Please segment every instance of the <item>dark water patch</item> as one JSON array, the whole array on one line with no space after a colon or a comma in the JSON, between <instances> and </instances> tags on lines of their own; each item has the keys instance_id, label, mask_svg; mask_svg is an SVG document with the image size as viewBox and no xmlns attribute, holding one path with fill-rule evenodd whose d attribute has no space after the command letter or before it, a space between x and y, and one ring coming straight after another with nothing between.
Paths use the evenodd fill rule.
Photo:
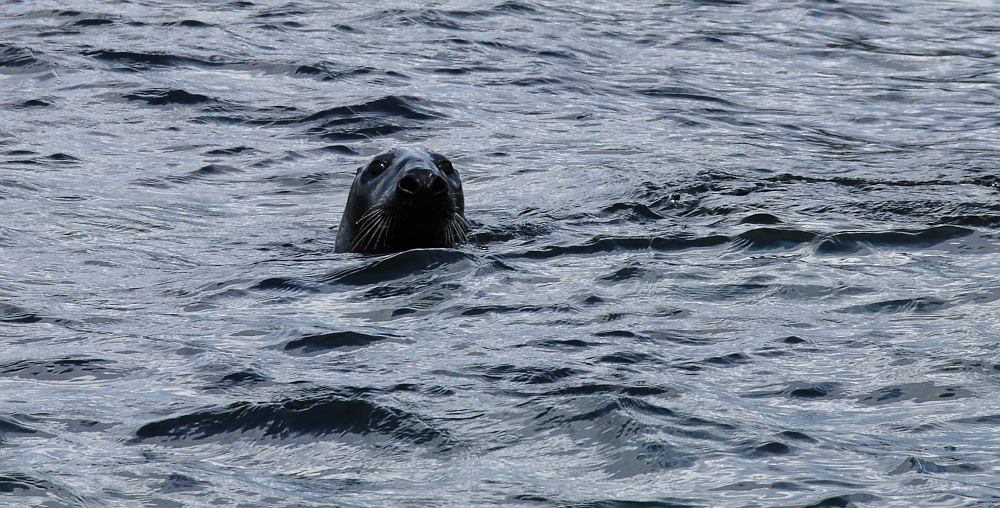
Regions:
<instances>
[{"instance_id":1,"label":"dark water patch","mask_svg":"<svg viewBox=\"0 0 1000 508\"><path fill-rule=\"evenodd\" d=\"M510 256L515 258L538 259L546 259L568 255L590 255L603 253L652 250L652 251L667 252L715 247L729 242L729 237L718 235L699 237L692 235L679 235L674 237L610 237L598 236L582 244L566 246L545 246L540 249L526 251Z\"/></svg>"},{"instance_id":2,"label":"dark water patch","mask_svg":"<svg viewBox=\"0 0 1000 508\"><path fill-rule=\"evenodd\" d=\"M473 223L474 228L469 235L469 242L478 245L484 245L495 243L507 242L517 239L527 239L540 237L552 233L552 225L545 223L525 223L505 225L494 225Z\"/></svg>"},{"instance_id":3,"label":"dark water patch","mask_svg":"<svg viewBox=\"0 0 1000 508\"><path fill-rule=\"evenodd\" d=\"M710 357L699 360L682 360L671 363L671 367L691 372L698 372L710 367L733 367L745 364L750 363L751 358L741 353L732 353L727 355Z\"/></svg>"},{"instance_id":4,"label":"dark water patch","mask_svg":"<svg viewBox=\"0 0 1000 508\"><path fill-rule=\"evenodd\" d=\"M209 164L179 176L169 176L165 178L166 182L181 184L203 181L209 181L225 176L242 173L244 171L228 165L216 164Z\"/></svg>"},{"instance_id":5,"label":"dark water patch","mask_svg":"<svg viewBox=\"0 0 1000 508\"><path fill-rule=\"evenodd\" d=\"M392 95L355 105L331 108L300 118L295 122L303 124L320 124L305 130L309 134L317 136L323 139L342 142L362 140L390 135L398 132L416 129L426 122L446 117L443 113L435 111L428 102L416 97Z\"/></svg>"},{"instance_id":6,"label":"dark water patch","mask_svg":"<svg viewBox=\"0 0 1000 508\"><path fill-rule=\"evenodd\" d=\"M262 252L276 252L280 259L301 258L313 258L317 261L326 260L333 248L326 241L332 241L335 235L316 238L309 238L296 243L284 243L260 246L258 250ZM295 279L284 277L272 277L273 280L266 285L276 284L276 289L292 289L312 291L312 284L306 281L295 282L288 286L286 281L295 281Z\"/></svg>"},{"instance_id":7,"label":"dark water patch","mask_svg":"<svg viewBox=\"0 0 1000 508\"><path fill-rule=\"evenodd\" d=\"M0 72L10 72L7 70L22 69L29 69L37 67L46 67L49 65L36 56L35 52L30 49L9 44L0 43Z\"/></svg>"},{"instance_id":8,"label":"dark water patch","mask_svg":"<svg viewBox=\"0 0 1000 508\"><path fill-rule=\"evenodd\" d=\"M237 386L258 385L269 381L268 377L255 370L242 370L226 374L219 379L212 387L213 389L226 388Z\"/></svg>"},{"instance_id":9,"label":"dark water patch","mask_svg":"<svg viewBox=\"0 0 1000 508\"><path fill-rule=\"evenodd\" d=\"M273 193L279 195L292 194L308 194L320 192L329 192L330 188L330 181L334 175L324 172L316 173L294 175L279 175L265 178L265 180L283 188L275 191Z\"/></svg>"},{"instance_id":10,"label":"dark water patch","mask_svg":"<svg viewBox=\"0 0 1000 508\"><path fill-rule=\"evenodd\" d=\"M753 250L793 249L813 241L818 237L815 233L791 229L759 228L746 231L733 238L733 244L738 247Z\"/></svg>"},{"instance_id":11,"label":"dark water patch","mask_svg":"<svg viewBox=\"0 0 1000 508\"><path fill-rule=\"evenodd\" d=\"M736 352L738 353L731 353L726 355L709 357L702 360L705 364L730 367L749 363L752 359L744 354Z\"/></svg>"},{"instance_id":12,"label":"dark water patch","mask_svg":"<svg viewBox=\"0 0 1000 508\"><path fill-rule=\"evenodd\" d=\"M366 16L365 19L379 23L385 26L420 26L450 30L459 30L460 26L454 21L450 19L441 11L430 9L415 10L395 8L396 9L384 9Z\"/></svg>"},{"instance_id":13,"label":"dark water patch","mask_svg":"<svg viewBox=\"0 0 1000 508\"><path fill-rule=\"evenodd\" d=\"M50 481L20 473L0 473L0 493L15 499L20 498L27 498L17 505L24 506L83 506L84 502L82 498L69 490ZM44 503L38 504L36 500L29 501L30 498L49 498ZM57 499L61 504L53 503Z\"/></svg>"},{"instance_id":14,"label":"dark water patch","mask_svg":"<svg viewBox=\"0 0 1000 508\"><path fill-rule=\"evenodd\" d=\"M36 152L24 150L11 150L2 154L12 158L2 161L2 164L8 166L23 166L43 168L55 168L77 164L82 161L78 158L64 153L56 153L44 156Z\"/></svg>"},{"instance_id":15,"label":"dark water patch","mask_svg":"<svg viewBox=\"0 0 1000 508\"><path fill-rule=\"evenodd\" d=\"M970 214L966 214L955 212L949 212L939 218L938 223L956 226L983 228L994 229L1000 228L1000 213L981 211Z\"/></svg>"},{"instance_id":16,"label":"dark water patch","mask_svg":"<svg viewBox=\"0 0 1000 508\"><path fill-rule=\"evenodd\" d=\"M782 481L778 481L765 484L752 481L742 481L712 489L715 491L745 491L764 490L787 491L803 491L807 489L803 486L794 482Z\"/></svg>"},{"instance_id":17,"label":"dark water patch","mask_svg":"<svg viewBox=\"0 0 1000 508\"><path fill-rule=\"evenodd\" d=\"M364 438L375 444L383 444L389 439L419 445L430 445L442 450L451 446L448 432L427 423L417 415L367 400L356 395L331 393L307 398L290 398L274 402L238 402L225 407L209 409L145 424L135 432L133 442L180 446L187 446L212 442L255 441L260 443L301 441L308 442L317 439L344 439L352 442Z\"/></svg>"},{"instance_id":18,"label":"dark water patch","mask_svg":"<svg viewBox=\"0 0 1000 508\"><path fill-rule=\"evenodd\" d=\"M291 75L296 76L306 76L323 81L338 81L367 76L381 72L378 69L366 66L347 66L330 62L320 62L310 65L301 65L297 66L291 71Z\"/></svg>"},{"instance_id":19,"label":"dark water patch","mask_svg":"<svg viewBox=\"0 0 1000 508\"><path fill-rule=\"evenodd\" d=\"M619 269L612 273L599 277L597 280L607 282L620 282L632 280L641 280L654 281L659 278L656 272L645 269L639 266L627 266Z\"/></svg>"},{"instance_id":20,"label":"dark water patch","mask_svg":"<svg viewBox=\"0 0 1000 508\"><path fill-rule=\"evenodd\" d=\"M378 335L352 331L341 331L308 336L286 342L280 349L293 356L313 356L332 351L349 351L361 348L386 340L398 340L399 337L392 335Z\"/></svg>"},{"instance_id":21,"label":"dark water patch","mask_svg":"<svg viewBox=\"0 0 1000 508\"><path fill-rule=\"evenodd\" d=\"M8 443L11 436L29 436L41 438L54 438L54 435L38 430L20 422L13 418L0 416L0 444Z\"/></svg>"},{"instance_id":22,"label":"dark water patch","mask_svg":"<svg viewBox=\"0 0 1000 508\"><path fill-rule=\"evenodd\" d=\"M15 305L4 303L0 303L0 322L6 323L27 324L40 322L44 319L41 316Z\"/></svg>"},{"instance_id":23,"label":"dark water patch","mask_svg":"<svg viewBox=\"0 0 1000 508\"><path fill-rule=\"evenodd\" d=\"M519 504L524 502L537 503L546 506L552 506L560 508L696 508L704 505L692 501L666 498L657 500L611 499L597 499L585 501L571 501L558 499L535 494L512 495L511 500Z\"/></svg>"},{"instance_id":24,"label":"dark water patch","mask_svg":"<svg viewBox=\"0 0 1000 508\"><path fill-rule=\"evenodd\" d=\"M94 432L98 433L102 433L121 424L119 423L111 423L85 419L84 420L76 419L58 419L53 421L58 422L64 430L74 433Z\"/></svg>"},{"instance_id":25,"label":"dark water patch","mask_svg":"<svg viewBox=\"0 0 1000 508\"><path fill-rule=\"evenodd\" d=\"M982 176L977 177L970 180L969 183L976 185L995 189L1000 188L1000 176L995 175L991 174L987 174Z\"/></svg>"},{"instance_id":26,"label":"dark water patch","mask_svg":"<svg viewBox=\"0 0 1000 508\"><path fill-rule=\"evenodd\" d=\"M623 395L609 400L604 397L579 397L552 403L532 418L532 423L537 433L566 435L576 443L576 448L597 447L606 458L602 469L616 479L628 478L666 470L692 466L697 459L683 448L663 439L664 434L687 440L719 440L711 423L677 414L668 408L653 404L633 396Z\"/></svg>"},{"instance_id":27,"label":"dark water patch","mask_svg":"<svg viewBox=\"0 0 1000 508\"><path fill-rule=\"evenodd\" d=\"M210 28L215 27L215 25L197 20L192 19L180 20L182 21L167 22L162 25L168 27L175 26L191 28Z\"/></svg>"},{"instance_id":28,"label":"dark water patch","mask_svg":"<svg viewBox=\"0 0 1000 508\"><path fill-rule=\"evenodd\" d=\"M639 414L656 418L664 418L677 419L671 421L678 421L684 424L691 423L680 415L668 408L653 403L634 396L624 395L617 397L617 402L622 410L635 414Z\"/></svg>"},{"instance_id":29,"label":"dark water patch","mask_svg":"<svg viewBox=\"0 0 1000 508\"><path fill-rule=\"evenodd\" d=\"M137 178L130 181L128 185L132 185L156 189L168 189L174 186L161 178Z\"/></svg>"},{"instance_id":30,"label":"dark water patch","mask_svg":"<svg viewBox=\"0 0 1000 508\"><path fill-rule=\"evenodd\" d=\"M678 394L676 390L670 388L662 387L638 385L622 385L595 383L585 383L577 385L560 388L547 393L550 395L566 395L573 396L596 395L611 395L648 396L673 397Z\"/></svg>"},{"instance_id":31,"label":"dark water patch","mask_svg":"<svg viewBox=\"0 0 1000 508\"><path fill-rule=\"evenodd\" d=\"M555 382L581 373L577 370L566 367L548 366L529 367L508 365L483 365L471 366L466 369L475 373L483 379L491 381L504 381L522 384L546 384Z\"/></svg>"},{"instance_id":32,"label":"dark water patch","mask_svg":"<svg viewBox=\"0 0 1000 508\"><path fill-rule=\"evenodd\" d=\"M859 252L873 247L880 248L900 249L904 248L915 249L926 249L950 241L971 235L975 232L969 229L955 226L938 226L927 229L915 231L896 231L865 233L840 233L831 235L823 239L816 247L816 252L820 254L847 254Z\"/></svg>"},{"instance_id":33,"label":"dark water patch","mask_svg":"<svg viewBox=\"0 0 1000 508\"><path fill-rule=\"evenodd\" d=\"M527 313L532 314L556 312L573 312L577 310L570 306L564 305L519 305L515 306L497 305L485 305L462 309L459 315L466 316L475 316L491 314Z\"/></svg>"},{"instance_id":34,"label":"dark water patch","mask_svg":"<svg viewBox=\"0 0 1000 508\"><path fill-rule=\"evenodd\" d=\"M341 155L356 156L360 155L360 152L354 148L346 145L341 145L329 145L324 147L323 150L332 153L340 154Z\"/></svg>"},{"instance_id":35,"label":"dark water patch","mask_svg":"<svg viewBox=\"0 0 1000 508\"><path fill-rule=\"evenodd\" d=\"M236 393L232 390L240 388L247 390L259 389L272 384L271 376L252 366L240 365L233 365L229 362L209 362L198 364L197 371L197 376L203 384L202 389L206 392L225 393L229 394ZM206 351L196 348L182 348L173 352L181 357L194 357L203 355ZM238 338L250 336L257 336L257 334L233 334Z\"/></svg>"},{"instance_id":36,"label":"dark water patch","mask_svg":"<svg viewBox=\"0 0 1000 508\"><path fill-rule=\"evenodd\" d=\"M120 65L112 70L134 72L146 71L161 67L182 67L215 68L229 64L224 61L215 61L162 53L145 53L125 51L103 50L85 50L80 54L99 60L114 63Z\"/></svg>"},{"instance_id":37,"label":"dark water patch","mask_svg":"<svg viewBox=\"0 0 1000 508\"><path fill-rule=\"evenodd\" d=\"M703 93L701 93L689 88L672 86L662 88L642 90L638 93L647 97L662 99L675 99L679 101L698 102L706 102L723 106L733 109L742 109L742 107L734 103L724 99ZM723 110L718 111L723 113Z\"/></svg>"},{"instance_id":38,"label":"dark water patch","mask_svg":"<svg viewBox=\"0 0 1000 508\"><path fill-rule=\"evenodd\" d=\"M779 434L781 437L793 440L812 443L816 443L817 440L808 435L801 432L795 431L784 431Z\"/></svg>"},{"instance_id":39,"label":"dark water patch","mask_svg":"<svg viewBox=\"0 0 1000 508\"><path fill-rule=\"evenodd\" d=\"M604 446L613 446L622 447L630 442L641 438L644 429L622 407L619 402L603 398L576 398L557 402L549 405L532 418L532 425L538 431L555 431L574 434L574 439ZM607 437L600 435L607 430L611 430Z\"/></svg>"},{"instance_id":40,"label":"dark water patch","mask_svg":"<svg viewBox=\"0 0 1000 508\"><path fill-rule=\"evenodd\" d=\"M762 457L787 455L793 452L793 448L781 442L771 441L756 446L752 446L752 450L748 455L752 457Z\"/></svg>"},{"instance_id":41,"label":"dark water patch","mask_svg":"<svg viewBox=\"0 0 1000 508\"><path fill-rule=\"evenodd\" d=\"M50 107L54 105L54 102L48 99L32 99L23 102L15 107L24 109L41 108Z\"/></svg>"},{"instance_id":42,"label":"dark water patch","mask_svg":"<svg viewBox=\"0 0 1000 508\"><path fill-rule=\"evenodd\" d=\"M284 21L280 23L266 23L257 25L255 28L267 31L288 31L300 29L306 26L301 23L294 21Z\"/></svg>"},{"instance_id":43,"label":"dark water patch","mask_svg":"<svg viewBox=\"0 0 1000 508\"><path fill-rule=\"evenodd\" d=\"M264 19L273 18L298 17L310 14L295 3L289 3L279 7L265 8L253 16L256 18ZM249 7L256 6L257 4L251 3L245 7Z\"/></svg>"},{"instance_id":44,"label":"dark water patch","mask_svg":"<svg viewBox=\"0 0 1000 508\"><path fill-rule=\"evenodd\" d=\"M632 351L624 351L600 356L596 360L596 362L623 365L632 365L644 363L653 363L657 362L657 358L649 354Z\"/></svg>"},{"instance_id":45,"label":"dark water patch","mask_svg":"<svg viewBox=\"0 0 1000 508\"><path fill-rule=\"evenodd\" d=\"M955 473L977 473L983 471L983 468L975 464L967 463L962 463L942 465L925 458L911 457L907 457L901 464L888 473L890 475L900 475L909 473L926 474Z\"/></svg>"},{"instance_id":46,"label":"dark water patch","mask_svg":"<svg viewBox=\"0 0 1000 508\"><path fill-rule=\"evenodd\" d=\"M168 475L158 484L153 487L157 492L165 494L195 492L203 492L209 489L213 485L209 482L201 481L186 475L176 473Z\"/></svg>"},{"instance_id":47,"label":"dark water patch","mask_svg":"<svg viewBox=\"0 0 1000 508\"><path fill-rule=\"evenodd\" d=\"M173 105L193 105L218 102L214 99L204 95L191 93L181 89L147 89L123 96L125 99L131 101L140 101L152 106Z\"/></svg>"},{"instance_id":48,"label":"dark water patch","mask_svg":"<svg viewBox=\"0 0 1000 508\"><path fill-rule=\"evenodd\" d=\"M510 79L506 81L502 81L498 84L508 84L513 86L530 88L535 89L541 87L552 86L553 94L555 91L555 85L562 85L566 82L562 79L554 78L545 78L536 77L532 78L520 78Z\"/></svg>"},{"instance_id":49,"label":"dark water patch","mask_svg":"<svg viewBox=\"0 0 1000 508\"><path fill-rule=\"evenodd\" d=\"M789 383L784 386L774 390L754 391L743 396L749 398L774 397L785 397L795 399L803 399L807 400L816 399L838 399L843 398L843 393L839 383L831 382L822 382L818 383L802 382L797 381Z\"/></svg>"},{"instance_id":50,"label":"dark water patch","mask_svg":"<svg viewBox=\"0 0 1000 508\"><path fill-rule=\"evenodd\" d=\"M881 188L904 187L936 187L944 185L954 185L958 183L938 180L894 180L864 177L846 176L820 177L803 174L780 173L776 175L762 178L763 182L787 184L791 183L820 184L832 184L864 191L871 191Z\"/></svg>"},{"instance_id":51,"label":"dark water patch","mask_svg":"<svg viewBox=\"0 0 1000 508\"><path fill-rule=\"evenodd\" d=\"M883 498L867 493L856 493L831 497L806 505L802 505L801 508L851 508L868 505L877 502Z\"/></svg>"},{"instance_id":52,"label":"dark water patch","mask_svg":"<svg viewBox=\"0 0 1000 508\"><path fill-rule=\"evenodd\" d=\"M126 373L110 366L117 363L109 360L81 358L65 358L52 360L24 360L0 365L0 376L11 376L46 381L108 380L123 377Z\"/></svg>"},{"instance_id":53,"label":"dark water patch","mask_svg":"<svg viewBox=\"0 0 1000 508\"><path fill-rule=\"evenodd\" d=\"M453 271L476 261L475 257L457 250L449 249L415 249L394 254L376 257L368 263L361 266L354 267L332 273L322 280L328 283L355 286L369 286L393 281L412 276L433 272Z\"/></svg>"},{"instance_id":54,"label":"dark water patch","mask_svg":"<svg viewBox=\"0 0 1000 508\"><path fill-rule=\"evenodd\" d=\"M454 10L444 11L448 16L461 19L485 19L499 16L532 14L539 12L537 7L527 2L523 2L515 0L509 0L500 3L490 8L470 10Z\"/></svg>"},{"instance_id":55,"label":"dark water patch","mask_svg":"<svg viewBox=\"0 0 1000 508\"><path fill-rule=\"evenodd\" d=\"M689 0L690 3L701 5L712 6L726 7L735 6L740 6L747 5L749 2L746 0ZM826 0L829 1L837 1L835 0Z\"/></svg>"},{"instance_id":56,"label":"dark water patch","mask_svg":"<svg viewBox=\"0 0 1000 508\"><path fill-rule=\"evenodd\" d=\"M636 339L661 343L671 343L685 345L707 345L717 343L719 339L702 333L660 330L643 330L636 333L632 334ZM599 332L602 333L610 333L608 332Z\"/></svg>"},{"instance_id":57,"label":"dark water patch","mask_svg":"<svg viewBox=\"0 0 1000 508\"><path fill-rule=\"evenodd\" d=\"M987 415L975 417L952 420L957 423L976 425L984 425L1000 427L1000 414L994 414L990 415Z\"/></svg>"},{"instance_id":58,"label":"dark water patch","mask_svg":"<svg viewBox=\"0 0 1000 508\"><path fill-rule=\"evenodd\" d=\"M256 149L242 145L237 147L214 149L203 153L203 155L210 156L226 156L243 154L247 152L256 152Z\"/></svg>"},{"instance_id":59,"label":"dark water patch","mask_svg":"<svg viewBox=\"0 0 1000 508\"><path fill-rule=\"evenodd\" d=\"M117 22L113 19L105 18L89 18L85 19L82 19L74 22L73 25L80 27L103 26L115 24Z\"/></svg>"},{"instance_id":60,"label":"dark water patch","mask_svg":"<svg viewBox=\"0 0 1000 508\"><path fill-rule=\"evenodd\" d=\"M204 115L193 117L190 121L195 124L219 124L254 125L268 127L283 126L296 124L301 120L303 113L299 108L290 105L284 106L265 106L254 108L246 107L232 103L217 100L200 108Z\"/></svg>"},{"instance_id":61,"label":"dark water patch","mask_svg":"<svg viewBox=\"0 0 1000 508\"><path fill-rule=\"evenodd\" d=\"M576 350L599 346L602 343L586 341L579 339L542 339L532 341L520 347L527 347L547 349L558 350Z\"/></svg>"},{"instance_id":62,"label":"dark water patch","mask_svg":"<svg viewBox=\"0 0 1000 508\"><path fill-rule=\"evenodd\" d=\"M1000 375L1000 363L994 363L987 361L982 361L963 359L953 359L934 366L933 372L970 372L991 375Z\"/></svg>"},{"instance_id":63,"label":"dark water patch","mask_svg":"<svg viewBox=\"0 0 1000 508\"><path fill-rule=\"evenodd\" d=\"M858 402L867 405L877 405L892 404L906 401L910 402L919 403L966 398L972 395L971 391L958 387L940 387L931 382L920 382L882 387L867 395L859 396Z\"/></svg>"},{"instance_id":64,"label":"dark water patch","mask_svg":"<svg viewBox=\"0 0 1000 508\"><path fill-rule=\"evenodd\" d=\"M467 67L442 67L430 69L431 73L452 76L460 76L475 73L501 72L501 69L495 67L483 66L471 66Z\"/></svg>"},{"instance_id":65,"label":"dark water patch","mask_svg":"<svg viewBox=\"0 0 1000 508\"><path fill-rule=\"evenodd\" d=\"M409 383L403 383L391 387L385 390L388 393L399 392L424 394L439 397L447 397L455 395L457 392L450 388L434 385L426 386ZM471 412L473 418L477 418L483 414L480 412Z\"/></svg>"},{"instance_id":66,"label":"dark water patch","mask_svg":"<svg viewBox=\"0 0 1000 508\"><path fill-rule=\"evenodd\" d=\"M931 313L948 308L952 305L943 300L931 297L919 297L915 298L889 300L848 307L840 311L855 314L861 314L870 313L874 314L881 313Z\"/></svg>"},{"instance_id":67,"label":"dark water patch","mask_svg":"<svg viewBox=\"0 0 1000 508\"><path fill-rule=\"evenodd\" d=\"M757 213L745 217L740 220L738 224L748 224L771 225L780 224L782 221L777 217L768 213Z\"/></svg>"},{"instance_id":68,"label":"dark water patch","mask_svg":"<svg viewBox=\"0 0 1000 508\"><path fill-rule=\"evenodd\" d=\"M38 155L38 153L30 150L11 150L9 151L3 152L3 155L13 157L20 157L27 156Z\"/></svg>"},{"instance_id":69,"label":"dark water patch","mask_svg":"<svg viewBox=\"0 0 1000 508\"><path fill-rule=\"evenodd\" d=\"M46 161L57 163L73 163L80 162L80 159L71 155L66 154L62 153L55 153L45 157Z\"/></svg>"}]
</instances>

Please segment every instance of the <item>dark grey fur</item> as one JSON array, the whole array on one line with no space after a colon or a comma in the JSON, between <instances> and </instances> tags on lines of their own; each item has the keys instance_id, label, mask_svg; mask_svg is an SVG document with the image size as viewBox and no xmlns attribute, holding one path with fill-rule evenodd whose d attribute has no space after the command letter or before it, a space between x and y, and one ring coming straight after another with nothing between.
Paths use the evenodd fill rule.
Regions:
<instances>
[{"instance_id":1,"label":"dark grey fur","mask_svg":"<svg viewBox=\"0 0 1000 508\"><path fill-rule=\"evenodd\" d=\"M376 253L395 252L417 248L450 247L465 241L469 225L464 216L464 198L459 174L445 157L422 148L397 148L374 157L367 165L359 169L352 184L340 225L335 248L336 252L355 252Z\"/></svg>"}]
</instances>

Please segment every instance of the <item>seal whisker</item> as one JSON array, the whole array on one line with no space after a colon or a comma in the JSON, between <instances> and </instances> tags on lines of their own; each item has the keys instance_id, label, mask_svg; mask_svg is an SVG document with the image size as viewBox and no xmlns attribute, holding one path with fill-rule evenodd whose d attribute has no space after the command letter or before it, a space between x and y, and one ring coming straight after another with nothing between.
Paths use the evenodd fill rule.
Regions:
<instances>
[{"instance_id":1,"label":"seal whisker","mask_svg":"<svg viewBox=\"0 0 1000 508\"><path fill-rule=\"evenodd\" d=\"M454 221L450 220L447 225L445 232L445 243L450 245L455 243L454 236Z\"/></svg>"},{"instance_id":2,"label":"seal whisker","mask_svg":"<svg viewBox=\"0 0 1000 508\"><path fill-rule=\"evenodd\" d=\"M468 221L462 216L454 213L449 223L450 230L454 232L452 243L463 243L467 241L468 237L467 233L469 226Z\"/></svg>"},{"instance_id":3,"label":"seal whisker","mask_svg":"<svg viewBox=\"0 0 1000 508\"><path fill-rule=\"evenodd\" d=\"M396 213L390 213L381 222L379 226L379 231L376 237L374 247L377 248L381 242L383 248L388 248L389 232L396 217Z\"/></svg>"},{"instance_id":4,"label":"seal whisker","mask_svg":"<svg viewBox=\"0 0 1000 508\"><path fill-rule=\"evenodd\" d=\"M455 241L463 243L467 240L466 231L464 226L460 220L458 220L459 216L455 215L451 222L452 229L454 230Z\"/></svg>"},{"instance_id":5,"label":"seal whisker","mask_svg":"<svg viewBox=\"0 0 1000 508\"><path fill-rule=\"evenodd\" d=\"M362 250L367 250L369 244L382 221L385 214L385 210L381 208L375 208L366 213L357 223L359 227L358 234L352 244L351 250L356 250L363 245Z\"/></svg>"},{"instance_id":6,"label":"seal whisker","mask_svg":"<svg viewBox=\"0 0 1000 508\"><path fill-rule=\"evenodd\" d=\"M373 225L371 235L368 242L366 244L366 250L372 249L376 251L386 230L388 221L390 220L390 216L386 213L380 214L378 222Z\"/></svg>"}]
</instances>

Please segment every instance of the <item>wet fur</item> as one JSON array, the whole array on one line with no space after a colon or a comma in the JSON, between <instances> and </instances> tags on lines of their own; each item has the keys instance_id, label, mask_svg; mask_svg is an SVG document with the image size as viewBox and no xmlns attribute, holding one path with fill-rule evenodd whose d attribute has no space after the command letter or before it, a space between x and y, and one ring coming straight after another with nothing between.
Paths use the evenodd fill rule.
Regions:
<instances>
[{"instance_id":1,"label":"wet fur","mask_svg":"<svg viewBox=\"0 0 1000 508\"><path fill-rule=\"evenodd\" d=\"M338 232L336 252L386 253L418 248L450 247L466 241L469 224L464 215L464 197L458 173L443 156L420 148L398 148L372 158L366 166L359 168L352 186ZM437 196L414 199L398 190L400 179L420 171L425 175L432 174L443 179L448 191ZM372 171L373 165L377 161L388 164L382 172ZM446 161L450 174L437 167Z\"/></svg>"}]
</instances>

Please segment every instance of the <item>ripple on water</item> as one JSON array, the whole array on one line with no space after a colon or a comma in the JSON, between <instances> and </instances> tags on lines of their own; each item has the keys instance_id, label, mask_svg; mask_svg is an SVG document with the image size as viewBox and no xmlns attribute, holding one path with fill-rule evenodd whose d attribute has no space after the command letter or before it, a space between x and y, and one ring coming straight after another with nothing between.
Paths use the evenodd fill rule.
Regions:
<instances>
[{"instance_id":1,"label":"ripple on water","mask_svg":"<svg viewBox=\"0 0 1000 508\"><path fill-rule=\"evenodd\" d=\"M516 0L412 6L255 0L212 3L120 2L112 9L72 0L54 8L27 2L6 3L0 21L0 215L0 462L0 490L15 504L42 506L124 505L153 506L245 505L654 507L987 505L999 500L998 285L997 66L997 6L989 2L872 3L717 0L647 3L578 2L571 6ZM460 160L472 230L469 245L374 256L333 253L339 215L355 170L370 156L396 144L422 144Z\"/></svg>"},{"instance_id":2,"label":"ripple on water","mask_svg":"<svg viewBox=\"0 0 1000 508\"><path fill-rule=\"evenodd\" d=\"M354 331L340 331L306 336L288 341L281 346L281 350L293 356L312 356L334 351L350 351L388 340L393 341L400 341L401 337L390 334L379 335Z\"/></svg>"},{"instance_id":3,"label":"ripple on water","mask_svg":"<svg viewBox=\"0 0 1000 508\"><path fill-rule=\"evenodd\" d=\"M338 439L377 447L389 442L406 443L415 446L428 446L440 452L455 446L448 431L428 423L418 415L366 399L363 389L360 393L329 393L284 399L272 402L237 402L224 407L211 408L145 424L135 431L133 442L177 446L190 446L208 443L223 443L238 440L268 444L304 444L320 439Z\"/></svg>"},{"instance_id":4,"label":"ripple on water","mask_svg":"<svg viewBox=\"0 0 1000 508\"><path fill-rule=\"evenodd\" d=\"M14 376L44 381L80 382L85 380L98 381L115 379L137 374L133 372L129 373L113 367L116 362L108 360L93 358L61 358L50 360L25 360L0 365L0 376Z\"/></svg>"}]
</instances>

